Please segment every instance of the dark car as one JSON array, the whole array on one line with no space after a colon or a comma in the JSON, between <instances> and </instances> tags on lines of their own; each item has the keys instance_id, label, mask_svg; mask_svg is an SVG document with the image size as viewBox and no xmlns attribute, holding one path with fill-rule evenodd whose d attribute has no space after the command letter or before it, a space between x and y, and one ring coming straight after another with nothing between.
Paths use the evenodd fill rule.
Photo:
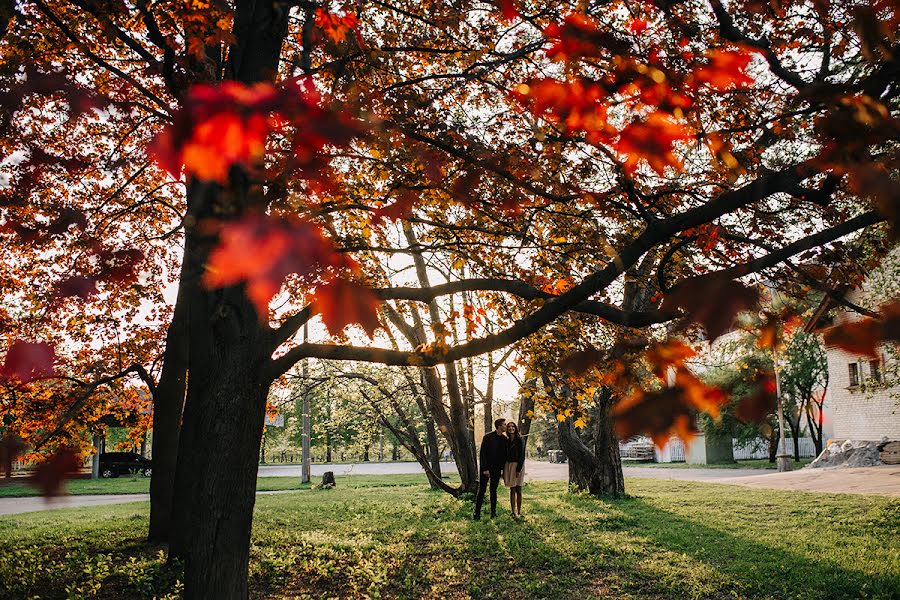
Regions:
<instances>
[{"instance_id":1,"label":"dark car","mask_svg":"<svg viewBox=\"0 0 900 600\"><path fill-rule=\"evenodd\" d=\"M132 452L110 452L108 453L101 453L99 459L99 473L101 477L106 478L116 477L120 475L135 474L139 473L146 477L150 477L152 473L151 465L151 461L136 453Z\"/></svg>"}]
</instances>

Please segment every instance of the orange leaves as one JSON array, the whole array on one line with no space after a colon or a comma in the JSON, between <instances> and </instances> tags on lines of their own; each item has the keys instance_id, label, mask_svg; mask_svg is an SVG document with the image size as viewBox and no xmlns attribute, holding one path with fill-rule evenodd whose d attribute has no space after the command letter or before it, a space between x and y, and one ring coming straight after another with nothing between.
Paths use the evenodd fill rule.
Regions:
<instances>
[{"instance_id":1,"label":"orange leaves","mask_svg":"<svg viewBox=\"0 0 900 600\"><path fill-rule=\"evenodd\" d=\"M677 122L670 116L661 112L653 112L645 120L631 123L622 131L619 140L615 145L617 152L625 157L623 166L629 174L633 174L641 160L645 160L655 172L662 176L667 165L679 171L683 165L674 152L675 142L686 141L693 137L691 131L685 126Z\"/></svg>"},{"instance_id":2,"label":"orange leaves","mask_svg":"<svg viewBox=\"0 0 900 600\"><path fill-rule=\"evenodd\" d=\"M238 221L223 224L219 233L220 241L210 254L203 283L212 289L244 283L246 293L262 319L268 317L268 305L288 275L295 274L304 286L319 286L312 305L321 313L331 333L337 333L350 323L358 323L371 335L378 324L376 313L377 300L372 292L363 286L342 279L346 274L355 270L356 265L344 255L337 252L318 226L305 221L274 218L262 215L251 214Z\"/></svg>"},{"instance_id":3,"label":"orange leaves","mask_svg":"<svg viewBox=\"0 0 900 600\"><path fill-rule=\"evenodd\" d=\"M317 288L312 304L315 311L321 313L323 321L332 335L338 335L348 324L359 324L371 338L380 325L377 315L378 299L369 287L341 278L337 278Z\"/></svg>"},{"instance_id":4,"label":"orange leaves","mask_svg":"<svg viewBox=\"0 0 900 600\"><path fill-rule=\"evenodd\" d=\"M313 283L319 275L330 269L347 265L347 259L335 252L333 246L317 226L305 221L278 219L252 213L239 221L224 224L219 232L220 242L210 255L202 283L211 288L225 287L245 282L247 294L262 318L267 315L268 303L279 290L285 278L292 273L297 273L306 283Z\"/></svg>"},{"instance_id":5,"label":"orange leaves","mask_svg":"<svg viewBox=\"0 0 900 600\"><path fill-rule=\"evenodd\" d=\"M34 343L17 340L9 347L0 371L0 382L11 384L26 384L38 379L56 376L55 364L56 360L55 350L52 345L42 342Z\"/></svg>"},{"instance_id":6,"label":"orange leaves","mask_svg":"<svg viewBox=\"0 0 900 600\"><path fill-rule=\"evenodd\" d=\"M704 84L717 91L721 91L748 86L754 84L754 79L747 74L746 70L753 56L753 52L745 49L739 50L712 50L707 53L708 64L695 68L693 72L695 80L699 83Z\"/></svg>"},{"instance_id":7,"label":"orange leaves","mask_svg":"<svg viewBox=\"0 0 900 600\"><path fill-rule=\"evenodd\" d=\"M900 301L895 301L881 307L881 319L867 318L848 322L832 327L825 331L824 338L826 345L838 347L851 353L878 358L879 354L878 347L885 342L900 342Z\"/></svg>"},{"instance_id":8,"label":"orange leaves","mask_svg":"<svg viewBox=\"0 0 900 600\"><path fill-rule=\"evenodd\" d=\"M690 440L696 433L694 425L694 415L697 410L705 412L718 419L721 406L728 400L725 393L719 388L705 384L687 369L686 361L696 355L696 350L676 339L652 345L645 353L645 357L654 372L665 385L664 389L648 391L640 388L615 405L611 413L620 439L626 439L640 432L646 432L660 448L666 443L671 435L677 435L684 440Z\"/></svg>"},{"instance_id":9,"label":"orange leaves","mask_svg":"<svg viewBox=\"0 0 900 600\"><path fill-rule=\"evenodd\" d=\"M260 167L266 150L266 142L271 133L289 128L295 129L292 148L297 166L312 163L326 145L345 145L358 131L350 119L319 107L319 97L311 84L289 79L278 88L265 82L250 86L231 81L216 86L198 85L190 90L184 108L177 113L173 124L160 132L147 149L161 166L177 177L182 171L202 180L227 184L230 171L234 166L251 171Z\"/></svg>"},{"instance_id":10,"label":"orange leaves","mask_svg":"<svg viewBox=\"0 0 900 600\"><path fill-rule=\"evenodd\" d=\"M341 43L346 39L349 33L356 31L357 37L361 43L358 32L359 23L355 13L345 10L342 14L330 13L319 7L315 12L315 23L317 27L321 28L334 43Z\"/></svg>"}]
</instances>

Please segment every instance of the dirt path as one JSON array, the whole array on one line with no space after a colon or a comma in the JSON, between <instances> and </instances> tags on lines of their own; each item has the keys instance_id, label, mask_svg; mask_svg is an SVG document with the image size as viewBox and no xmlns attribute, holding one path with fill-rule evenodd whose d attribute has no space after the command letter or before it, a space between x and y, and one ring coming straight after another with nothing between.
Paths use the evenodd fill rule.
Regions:
<instances>
[{"instance_id":1,"label":"dirt path","mask_svg":"<svg viewBox=\"0 0 900 600\"><path fill-rule=\"evenodd\" d=\"M867 494L900 497L900 466L886 466L860 468L806 469L783 473L771 473L747 477L725 477L710 481L721 483L773 489L833 493Z\"/></svg>"}]
</instances>

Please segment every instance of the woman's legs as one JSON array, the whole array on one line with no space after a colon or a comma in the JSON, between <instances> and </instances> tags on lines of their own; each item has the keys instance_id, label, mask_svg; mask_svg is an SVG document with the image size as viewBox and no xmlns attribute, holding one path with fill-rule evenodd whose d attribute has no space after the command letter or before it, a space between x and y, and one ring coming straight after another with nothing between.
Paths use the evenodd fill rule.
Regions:
<instances>
[{"instance_id":1,"label":"woman's legs","mask_svg":"<svg viewBox=\"0 0 900 600\"><path fill-rule=\"evenodd\" d=\"M516 498L515 514L518 516L521 516L522 496L522 486L517 486L513 488Z\"/></svg>"},{"instance_id":2,"label":"woman's legs","mask_svg":"<svg viewBox=\"0 0 900 600\"><path fill-rule=\"evenodd\" d=\"M516 512L517 503L515 487L510 487L510 503L512 515L515 516Z\"/></svg>"}]
</instances>

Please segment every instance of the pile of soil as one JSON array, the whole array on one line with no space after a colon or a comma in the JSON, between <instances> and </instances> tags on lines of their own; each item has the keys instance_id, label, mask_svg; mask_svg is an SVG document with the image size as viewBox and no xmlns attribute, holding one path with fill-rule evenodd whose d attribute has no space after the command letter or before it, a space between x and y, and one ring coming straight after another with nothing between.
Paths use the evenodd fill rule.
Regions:
<instances>
[{"instance_id":1,"label":"pile of soil","mask_svg":"<svg viewBox=\"0 0 900 600\"><path fill-rule=\"evenodd\" d=\"M887 444L889 440L885 439L880 442L851 440L842 441L832 441L808 467L813 468L844 467L866 467L882 465L881 454L881 446Z\"/></svg>"}]
</instances>

